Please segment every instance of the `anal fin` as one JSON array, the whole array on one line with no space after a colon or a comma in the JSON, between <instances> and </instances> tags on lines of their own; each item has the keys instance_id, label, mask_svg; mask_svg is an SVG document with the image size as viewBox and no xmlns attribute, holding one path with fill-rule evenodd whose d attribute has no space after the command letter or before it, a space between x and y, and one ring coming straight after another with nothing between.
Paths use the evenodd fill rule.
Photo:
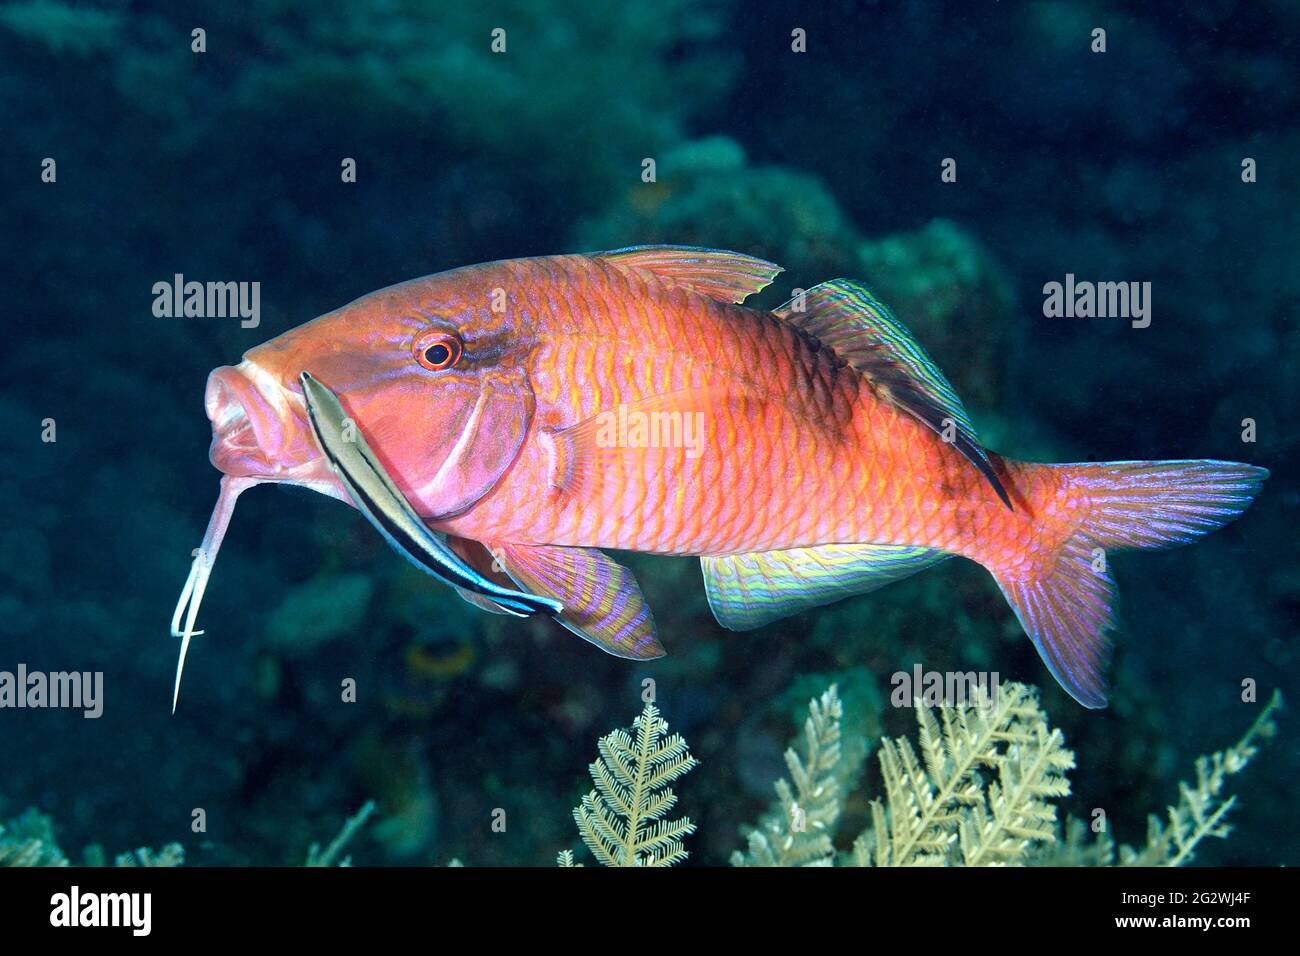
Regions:
<instances>
[{"instance_id":1,"label":"anal fin","mask_svg":"<svg viewBox=\"0 0 1300 956\"><path fill-rule=\"evenodd\" d=\"M929 567L949 557L948 553L926 548L889 545L836 544L807 548L739 554L720 557L704 556L701 561L709 604L721 626L734 630L750 630L803 611L874 590Z\"/></svg>"}]
</instances>

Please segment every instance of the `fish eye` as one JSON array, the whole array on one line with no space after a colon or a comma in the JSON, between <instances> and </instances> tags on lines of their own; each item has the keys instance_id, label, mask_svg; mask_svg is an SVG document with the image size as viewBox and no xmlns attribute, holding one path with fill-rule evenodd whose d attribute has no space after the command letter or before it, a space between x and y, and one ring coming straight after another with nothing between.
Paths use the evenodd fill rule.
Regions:
<instances>
[{"instance_id":1,"label":"fish eye","mask_svg":"<svg viewBox=\"0 0 1300 956\"><path fill-rule=\"evenodd\" d=\"M414 355L421 366L432 371L441 371L455 366L459 361L463 352L463 347L458 337L451 333L440 331L425 334L416 339L414 349Z\"/></svg>"}]
</instances>

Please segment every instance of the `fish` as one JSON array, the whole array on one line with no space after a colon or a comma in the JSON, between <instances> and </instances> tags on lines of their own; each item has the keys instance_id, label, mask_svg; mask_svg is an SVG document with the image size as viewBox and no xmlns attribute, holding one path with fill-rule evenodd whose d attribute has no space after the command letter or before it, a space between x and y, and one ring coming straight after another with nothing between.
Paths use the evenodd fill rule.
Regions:
<instances>
[{"instance_id":1,"label":"fish","mask_svg":"<svg viewBox=\"0 0 1300 956\"><path fill-rule=\"evenodd\" d=\"M1103 708L1117 612L1110 554L1183 545L1238 518L1258 495L1269 472L1249 464L1208 459L1056 463L1019 462L985 448L952 385L910 331L861 281L830 279L769 310L744 305L783 271L772 262L735 252L686 246L637 246L605 252L524 258L465 266L381 289L260 344L208 376L204 405L213 430L210 461L222 474L219 498L172 618L172 635L182 639L172 703L213 562L240 493L259 483L305 486L358 508L398 552L486 612L549 617L607 653L637 661L665 654L650 608L634 575L606 550L699 558L708 605L722 628L742 631L871 591L960 555L988 569L1053 678L1084 708Z\"/></svg>"}]
</instances>

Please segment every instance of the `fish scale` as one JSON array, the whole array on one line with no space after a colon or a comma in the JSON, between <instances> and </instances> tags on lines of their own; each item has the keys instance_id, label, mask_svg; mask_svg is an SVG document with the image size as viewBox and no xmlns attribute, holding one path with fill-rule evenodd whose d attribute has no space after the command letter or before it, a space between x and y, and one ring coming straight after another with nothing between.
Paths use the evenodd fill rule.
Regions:
<instances>
[{"instance_id":1,"label":"fish scale","mask_svg":"<svg viewBox=\"0 0 1300 956\"><path fill-rule=\"evenodd\" d=\"M709 300L676 286L654 283L587 260L576 262L558 313L538 316L540 348L530 369L530 380L582 382L584 389L570 389L567 420L578 421L622 403L704 382L741 390L749 398L743 409L729 403L716 410L718 431L745 437L705 453L710 459L686 473L692 478L679 507L670 510L678 470L617 471L601 484L601 499L551 503L521 492L512 493L512 484L536 488L540 476L529 468L518 467L502 490L508 501L498 510L482 509L477 518L486 524L461 526L465 534L669 553L719 553L786 548L818 543L829 533L844 541L870 539L919 544L949 543L951 536L929 534L902 496L915 502L929 498L930 487L899 488L900 500L882 509L869 493L874 478L901 473L895 465L909 450L893 448L900 418L892 412L873 427L871 399L859 376L770 315ZM597 357L611 357L610 340L625 345L629 327L642 329L635 345L658 373L650 384L620 373L617 365L596 366ZM799 494L780 496L770 493L774 484L790 487L789 474L802 461L817 461L816 473ZM591 529L574 516L592 510L620 518ZM842 516L817 504L829 497L847 505ZM619 302L620 306L602 313L585 308L589 302ZM556 330L563 348L547 349L547 326ZM913 441L940 444L931 433L914 429ZM829 486L823 475L858 476ZM972 471L954 452L954 472ZM978 476L963 475L968 489L979 490ZM779 505L756 510L750 503L757 500ZM560 396L561 389L542 386L543 393ZM853 428L865 421L866 441ZM630 327L630 311L642 320ZM746 357L765 356L757 365ZM810 443L809 434L825 437Z\"/></svg>"}]
</instances>

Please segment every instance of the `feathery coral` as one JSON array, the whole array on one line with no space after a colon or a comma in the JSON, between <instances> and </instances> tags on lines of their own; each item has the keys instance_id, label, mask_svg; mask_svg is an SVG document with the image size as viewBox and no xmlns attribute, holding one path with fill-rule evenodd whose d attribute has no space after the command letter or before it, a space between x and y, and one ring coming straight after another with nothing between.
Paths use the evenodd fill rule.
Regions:
<instances>
[{"instance_id":1,"label":"feathery coral","mask_svg":"<svg viewBox=\"0 0 1300 956\"><path fill-rule=\"evenodd\" d=\"M778 780L775 785L779 802L757 828L748 834L748 852L732 854L731 863L738 866L832 866L834 851L831 835L840 812L840 786L836 773L841 757L841 723L843 712L836 685L832 685L819 699L811 701L805 725L802 756L792 747L784 752L790 778Z\"/></svg>"},{"instance_id":2,"label":"feathery coral","mask_svg":"<svg viewBox=\"0 0 1300 956\"><path fill-rule=\"evenodd\" d=\"M23 815L0 823L0 867L70 866L70 862L55 841L52 818L33 809L28 809ZM377 808L374 801L367 801L359 811L345 822L340 832L323 851L315 843L310 847L305 866L331 866L345 846L357 833ZM145 846L113 856L115 867L179 867L185 863L185 852L182 844L171 842L156 850ZM99 867L107 865L107 857L101 845L94 844L86 848L80 865ZM345 857L338 865L347 866L351 861Z\"/></svg>"},{"instance_id":3,"label":"feathery coral","mask_svg":"<svg viewBox=\"0 0 1300 956\"><path fill-rule=\"evenodd\" d=\"M115 857L115 866L122 867L170 868L182 866L184 862L184 850L181 844L173 842L156 851L144 846L130 852L120 854Z\"/></svg>"},{"instance_id":4,"label":"feathery coral","mask_svg":"<svg viewBox=\"0 0 1300 956\"><path fill-rule=\"evenodd\" d=\"M1076 818L1066 820L1061 840L1053 801L1071 792L1066 774L1075 764L1060 731L1050 727L1032 688L1007 682L995 697L979 693L971 705L930 708L917 701L917 747L904 738L882 740L879 756L885 795L871 802L872 825L855 840L852 854L837 861L865 866L960 865L1113 865L1117 856L1114 841L1105 833L1090 842L1086 825ZM810 703L802 757L792 749L785 754L794 786L784 780L777 782L778 803L749 836L747 853L733 853L732 864L769 866L830 865L837 862L833 841L840 808L841 710L834 686ZM1226 778L1241 772L1256 754L1258 741L1275 733L1274 713L1281 707L1281 694L1275 692L1244 736L1233 747L1196 760L1196 783L1181 783L1179 804L1168 809L1168 825L1152 815L1145 848L1119 847L1118 858L1123 866L1180 865L1190 862L1198 843L1206 837L1226 837L1230 829L1224 819L1236 800L1223 794Z\"/></svg>"},{"instance_id":5,"label":"feathery coral","mask_svg":"<svg viewBox=\"0 0 1300 956\"><path fill-rule=\"evenodd\" d=\"M1198 758L1195 765L1197 780L1195 787L1184 781L1179 784L1180 799L1177 805L1168 808L1169 826L1165 827L1156 815L1149 816L1148 844L1141 852L1124 845L1120 850L1120 864L1142 866L1156 865L1177 866L1190 861L1198 843L1206 837L1227 838L1231 828L1223 819L1236 802L1236 796L1221 797L1226 777L1242 772L1257 752L1256 738L1273 736L1277 730L1272 715L1282 706L1281 692L1275 691L1269 702L1249 729L1237 743L1223 751Z\"/></svg>"},{"instance_id":6,"label":"feathery coral","mask_svg":"<svg viewBox=\"0 0 1300 956\"><path fill-rule=\"evenodd\" d=\"M1180 866L1192 861L1198 844L1205 838L1226 838L1232 830L1225 818L1236 802L1235 795L1224 796L1226 779L1243 771L1258 751L1257 741L1276 734L1275 714L1282 707L1282 694L1276 690L1245 734L1232 746L1207 756L1198 757L1195 763L1196 783L1180 782L1178 803L1167 808L1168 825L1155 815L1148 816L1147 843L1140 847L1121 845L1118 849L1118 861L1121 866ZM1086 823L1072 818L1065 825L1065 840L1035 861L1045 865L1114 865L1117 855L1114 840L1104 830L1091 841Z\"/></svg>"},{"instance_id":7,"label":"feathery coral","mask_svg":"<svg viewBox=\"0 0 1300 956\"><path fill-rule=\"evenodd\" d=\"M55 841L51 817L29 808L24 814L0 825L0 867L58 867L70 865Z\"/></svg>"},{"instance_id":8,"label":"feathery coral","mask_svg":"<svg viewBox=\"0 0 1300 956\"><path fill-rule=\"evenodd\" d=\"M917 705L921 761L906 738L882 742L880 757L886 797L872 802L873 825L855 841L854 858L861 865L983 865L1021 862L1032 844L1055 839L1055 807L1047 801L1070 793L1065 773L1075 764L1059 730L1050 729L1033 692L1023 685L1008 682L994 696L979 695L972 706L942 706L937 720L929 708Z\"/></svg>"},{"instance_id":9,"label":"feathery coral","mask_svg":"<svg viewBox=\"0 0 1300 956\"><path fill-rule=\"evenodd\" d=\"M664 820L677 798L669 784L698 764L681 735L664 736L669 726L652 703L648 703L633 724L635 738L619 728L597 741L600 755L589 767L595 787L572 812L581 837L598 861L606 866L669 866L688 857L681 839L695 831L695 824L688 818Z\"/></svg>"},{"instance_id":10,"label":"feathery coral","mask_svg":"<svg viewBox=\"0 0 1300 956\"><path fill-rule=\"evenodd\" d=\"M354 815L346 820L337 835L322 852L318 843L311 844L304 867L328 867L334 864L336 857L361 829L376 809L374 800L368 800ZM350 866L350 858L346 857L337 864L343 866Z\"/></svg>"}]
</instances>

